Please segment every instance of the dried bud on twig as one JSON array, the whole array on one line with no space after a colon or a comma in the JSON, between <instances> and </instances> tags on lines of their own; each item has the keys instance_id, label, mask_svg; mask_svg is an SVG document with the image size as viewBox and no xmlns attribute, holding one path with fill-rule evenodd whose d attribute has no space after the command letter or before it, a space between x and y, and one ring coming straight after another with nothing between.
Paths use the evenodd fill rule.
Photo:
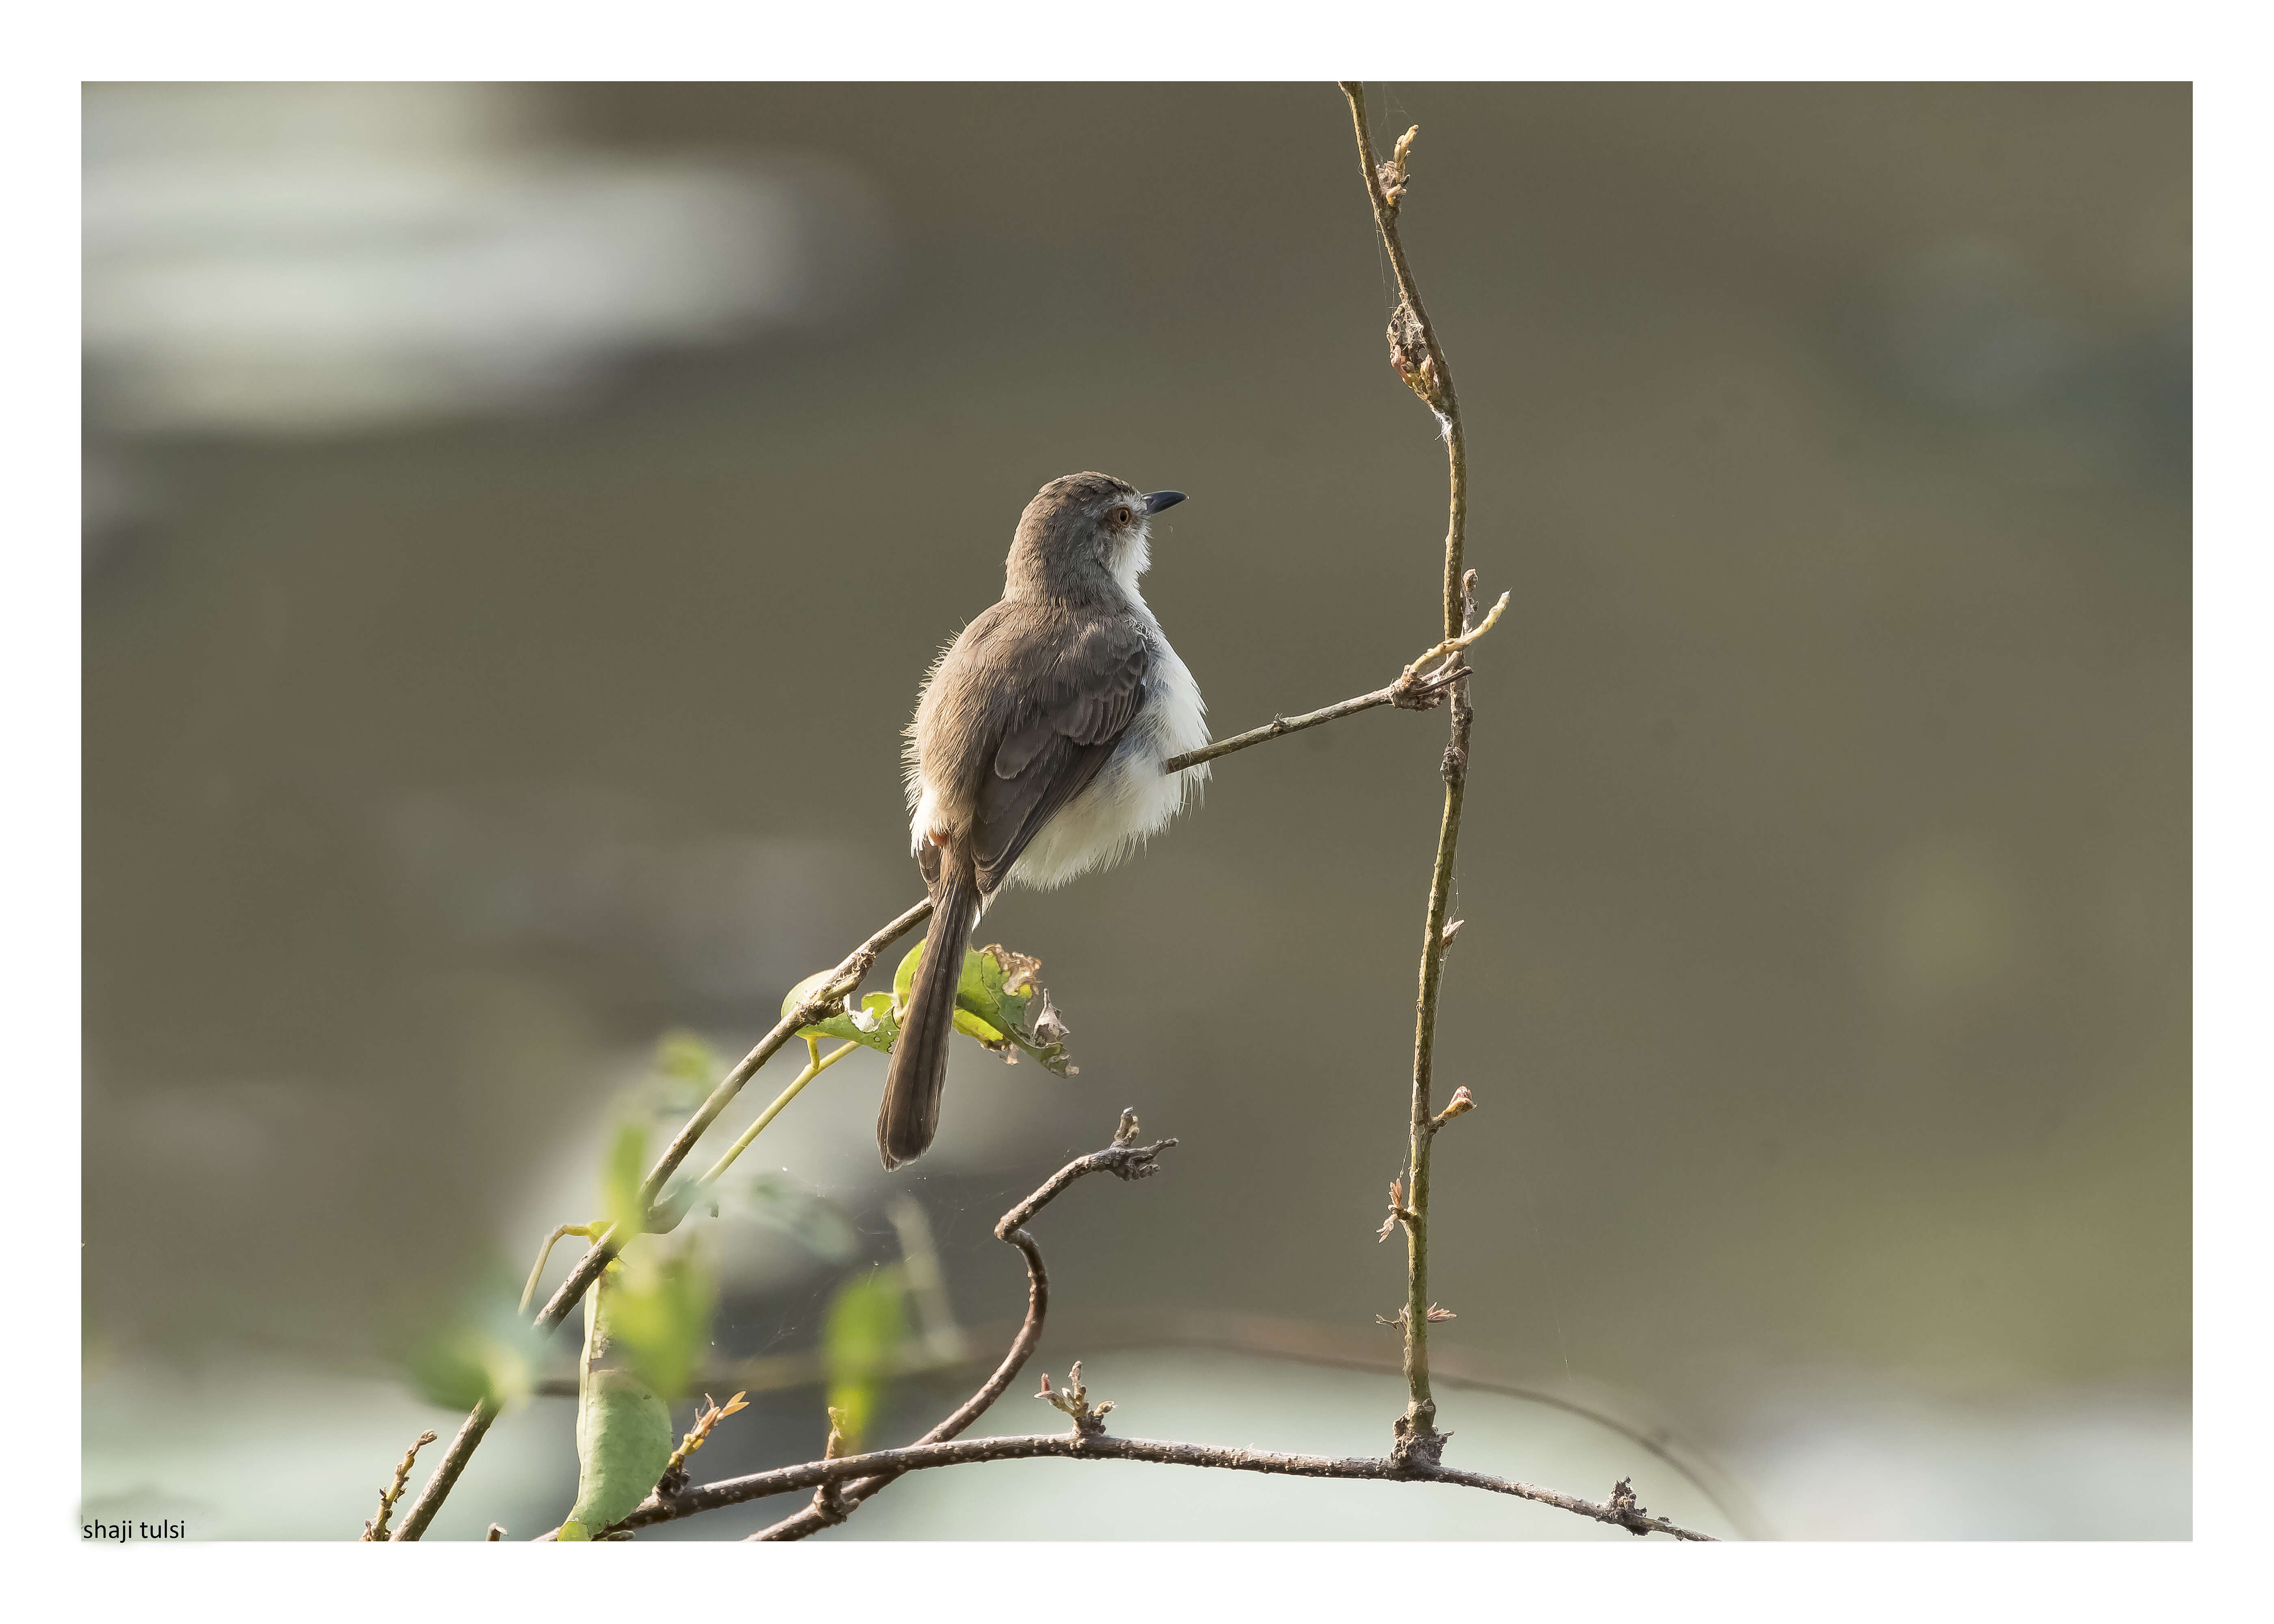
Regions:
<instances>
[{"instance_id":1,"label":"dried bud on twig","mask_svg":"<svg viewBox=\"0 0 2274 1624\"><path fill-rule=\"evenodd\" d=\"M1433 1133L1454 1118L1476 1109L1477 1103L1468 1088L1464 1086L1457 1088L1448 1104L1431 1119L1429 1126Z\"/></svg>"},{"instance_id":2,"label":"dried bud on twig","mask_svg":"<svg viewBox=\"0 0 2274 1624\"><path fill-rule=\"evenodd\" d=\"M1392 313L1387 334L1391 350L1391 364L1400 378L1414 394L1434 410L1442 412L1443 395L1437 366L1431 351L1427 331L1409 304L1402 299Z\"/></svg>"},{"instance_id":3,"label":"dried bud on twig","mask_svg":"<svg viewBox=\"0 0 2274 1624\"><path fill-rule=\"evenodd\" d=\"M1081 1365L1078 1360L1071 1366L1064 1389L1054 1389L1046 1372L1041 1376L1041 1389L1035 1396L1043 1399L1073 1419L1077 1438L1091 1438L1104 1435L1103 1417L1115 1408L1115 1401L1105 1401L1094 1406L1088 1402L1086 1388L1081 1381Z\"/></svg>"},{"instance_id":4,"label":"dried bud on twig","mask_svg":"<svg viewBox=\"0 0 2274 1624\"><path fill-rule=\"evenodd\" d=\"M1407 164L1408 154L1418 134L1418 124L1411 127L1396 143L1391 158L1376 165L1376 177L1381 186L1386 212L1394 215L1409 181Z\"/></svg>"},{"instance_id":5,"label":"dried bud on twig","mask_svg":"<svg viewBox=\"0 0 2274 1624\"><path fill-rule=\"evenodd\" d=\"M1377 1243L1386 1240L1396 1225L1402 1221L1410 1221L1413 1216L1412 1211L1404 1206L1403 1199L1402 1177L1391 1179L1389 1192L1389 1214L1377 1233Z\"/></svg>"},{"instance_id":6,"label":"dried bud on twig","mask_svg":"<svg viewBox=\"0 0 2274 1624\"><path fill-rule=\"evenodd\" d=\"M1616 1516L1617 1522L1636 1537L1645 1537L1652 1530L1652 1522L1646 1509L1639 1506L1630 1478L1623 1478L1615 1486L1608 1498L1608 1507Z\"/></svg>"},{"instance_id":7,"label":"dried bud on twig","mask_svg":"<svg viewBox=\"0 0 2274 1624\"><path fill-rule=\"evenodd\" d=\"M685 1470L685 1461L705 1443L715 1426L724 1418L748 1408L745 1392L737 1391L722 1407L706 1393L704 1409L667 1462L655 1492L666 1500L687 1487L689 1475ZM832 1449L838 1442L836 1425L839 1413L832 1409L830 1412L832 1426L829 1445Z\"/></svg>"}]
</instances>

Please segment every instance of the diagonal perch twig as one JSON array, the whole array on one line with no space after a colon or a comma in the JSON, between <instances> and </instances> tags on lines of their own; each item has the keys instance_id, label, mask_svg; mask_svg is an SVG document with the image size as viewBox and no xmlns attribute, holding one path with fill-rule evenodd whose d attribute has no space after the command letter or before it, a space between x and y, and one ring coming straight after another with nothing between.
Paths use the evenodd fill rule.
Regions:
<instances>
[{"instance_id":1,"label":"diagonal perch twig","mask_svg":"<svg viewBox=\"0 0 2274 1624\"><path fill-rule=\"evenodd\" d=\"M1293 718L1276 717L1272 722L1167 759L1163 770L1173 773L1267 741L1384 705L1415 710L1434 709L1449 688L1470 673L1466 665L1453 661L1424 673L1423 667L1462 650L1492 628L1509 602L1505 592L1483 621L1466 634L1441 642L1404 668L1398 679L1387 687Z\"/></svg>"}]
</instances>

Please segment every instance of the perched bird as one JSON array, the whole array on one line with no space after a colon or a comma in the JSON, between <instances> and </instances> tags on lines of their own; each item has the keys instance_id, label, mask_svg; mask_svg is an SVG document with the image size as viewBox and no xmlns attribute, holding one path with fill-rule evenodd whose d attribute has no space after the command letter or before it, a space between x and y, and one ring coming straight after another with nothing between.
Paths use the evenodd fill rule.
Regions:
<instances>
[{"instance_id":1,"label":"perched bird","mask_svg":"<svg viewBox=\"0 0 2274 1624\"><path fill-rule=\"evenodd\" d=\"M888 1169L916 1158L934 1141L962 961L977 918L1007 882L1049 888L1118 860L1172 818L1206 776L1205 764L1171 775L1165 759L1208 742L1201 691L1142 598L1137 581L1148 566L1149 518L1186 498L1173 490L1143 493L1119 478L1088 471L1048 483L1025 508L1012 542L1002 599L968 625L929 673L908 733L907 757L912 846L935 903L925 950L890 1061L877 1136Z\"/></svg>"}]
</instances>

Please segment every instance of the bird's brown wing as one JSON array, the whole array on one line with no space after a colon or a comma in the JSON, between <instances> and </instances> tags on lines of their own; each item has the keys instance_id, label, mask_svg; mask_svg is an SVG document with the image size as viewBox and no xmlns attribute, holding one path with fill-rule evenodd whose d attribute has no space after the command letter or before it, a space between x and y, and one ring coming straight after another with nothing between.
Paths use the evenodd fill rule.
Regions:
<instances>
[{"instance_id":1,"label":"bird's brown wing","mask_svg":"<svg viewBox=\"0 0 2274 1624\"><path fill-rule=\"evenodd\" d=\"M1093 781L1145 703L1152 662L1148 643L1134 619L1118 615L1091 620L1071 636L1058 656L1027 691L1013 697L990 769L979 788L971 841L981 891L993 891L1051 817Z\"/></svg>"}]
</instances>

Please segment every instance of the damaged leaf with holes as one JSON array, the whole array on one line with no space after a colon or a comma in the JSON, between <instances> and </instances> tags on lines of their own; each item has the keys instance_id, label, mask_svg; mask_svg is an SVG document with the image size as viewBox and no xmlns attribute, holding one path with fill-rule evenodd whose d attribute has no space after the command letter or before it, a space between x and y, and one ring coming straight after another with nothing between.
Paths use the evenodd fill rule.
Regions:
<instances>
[{"instance_id":1,"label":"damaged leaf with holes","mask_svg":"<svg viewBox=\"0 0 2274 1624\"><path fill-rule=\"evenodd\" d=\"M876 991L836 1014L800 1029L799 1036L811 1039L828 1038L858 1042L884 1053L890 1050L900 1031L894 995ZM832 969L812 975L792 988L783 1001L780 1013L786 1016L836 973Z\"/></svg>"},{"instance_id":2,"label":"damaged leaf with holes","mask_svg":"<svg viewBox=\"0 0 2274 1624\"><path fill-rule=\"evenodd\" d=\"M954 1026L990 1050L1014 1063L1022 1050L1059 1078L1078 1074L1065 1047L1069 1030L1039 981L1040 960L996 944L967 951L958 993ZM904 1009L925 947L921 944L903 959L895 974L894 999Z\"/></svg>"}]
</instances>

